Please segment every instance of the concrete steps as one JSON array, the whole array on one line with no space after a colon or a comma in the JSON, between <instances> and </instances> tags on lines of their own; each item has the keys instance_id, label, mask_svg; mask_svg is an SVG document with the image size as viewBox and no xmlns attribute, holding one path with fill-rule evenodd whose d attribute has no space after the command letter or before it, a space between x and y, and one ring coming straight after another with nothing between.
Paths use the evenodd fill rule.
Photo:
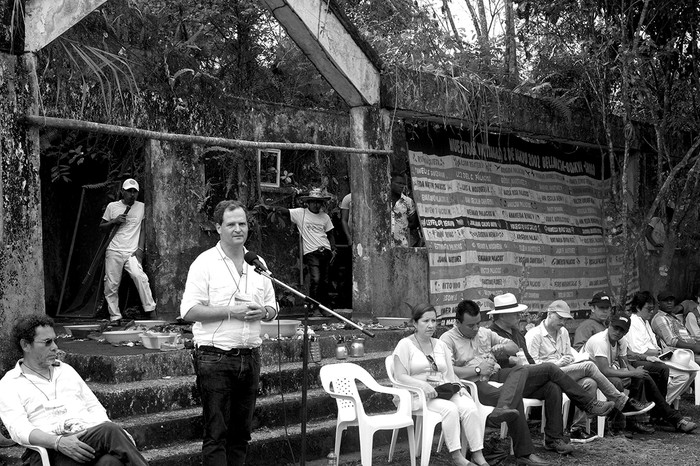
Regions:
<instances>
[{"instance_id":1,"label":"concrete steps","mask_svg":"<svg viewBox=\"0 0 700 466\"><path fill-rule=\"evenodd\" d=\"M89 348L65 345L59 345L69 353L63 358L88 380L88 384L105 407L111 419L128 430L151 465L201 465L202 416L199 396L191 360L191 351L161 352L137 348L124 349L127 354L100 354L101 347L95 342L86 342ZM302 410L301 390L302 382L301 340L287 340L280 342L266 341L263 345L259 395L254 416L254 427L247 464L256 465L282 465L298 461L301 449L300 427ZM322 365L340 362L335 359L335 334L355 335L359 332L341 331L319 333L322 358L320 363L309 362L308 376L306 458L311 460L325 457L333 448L335 431L336 403L321 388L319 372ZM347 359L364 367L383 385L389 385L384 368L384 360L404 334L403 330L379 330L375 339L365 338L365 357ZM361 392L367 412L376 413L394 409L391 398L385 395L373 395L362 387ZM0 465L21 464L20 458L23 448L0 449ZM359 451L358 429L350 429L343 439L343 451ZM389 443L390 432L376 435L376 445Z\"/></svg>"}]
</instances>

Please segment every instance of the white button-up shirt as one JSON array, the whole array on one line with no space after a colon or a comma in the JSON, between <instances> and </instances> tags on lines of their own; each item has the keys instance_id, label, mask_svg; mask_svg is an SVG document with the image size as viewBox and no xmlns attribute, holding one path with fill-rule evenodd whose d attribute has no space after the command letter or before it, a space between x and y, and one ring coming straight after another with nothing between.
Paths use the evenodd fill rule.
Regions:
<instances>
[{"instance_id":1,"label":"white button-up shirt","mask_svg":"<svg viewBox=\"0 0 700 466\"><path fill-rule=\"evenodd\" d=\"M623 338L627 343L628 349L639 354L644 354L649 350L660 350L660 348L656 341L656 337L648 321L646 321L633 312L630 317L630 330Z\"/></svg>"},{"instance_id":2,"label":"white button-up shirt","mask_svg":"<svg viewBox=\"0 0 700 466\"><path fill-rule=\"evenodd\" d=\"M553 362L557 361L564 355L573 355L571 348L569 333L565 327L560 328L556 340L551 337L547 331L543 320L538 326L529 330L525 336L528 351L536 363Z\"/></svg>"},{"instance_id":3,"label":"white button-up shirt","mask_svg":"<svg viewBox=\"0 0 700 466\"><path fill-rule=\"evenodd\" d=\"M183 319L192 307L199 304L207 306L230 306L247 301L251 301L262 306L276 307L275 295L271 281L254 271L254 268L244 264L243 273L239 274L232 260L225 255L218 242L216 246L200 254L190 267L180 309L180 313ZM220 321L196 322L192 327L194 344L198 346L202 345L213 346L223 350L229 350L235 348L246 348L259 347L262 342L260 335L260 321L243 321L236 319L225 319Z\"/></svg>"},{"instance_id":4,"label":"white button-up shirt","mask_svg":"<svg viewBox=\"0 0 700 466\"><path fill-rule=\"evenodd\" d=\"M77 425L88 428L109 420L104 408L84 381L70 365L60 362L52 368L51 381L28 372L23 374L20 361L0 381L0 417L14 441L23 445L30 445L29 436L35 428L50 434L63 434L66 430L67 425Z\"/></svg>"}]
</instances>

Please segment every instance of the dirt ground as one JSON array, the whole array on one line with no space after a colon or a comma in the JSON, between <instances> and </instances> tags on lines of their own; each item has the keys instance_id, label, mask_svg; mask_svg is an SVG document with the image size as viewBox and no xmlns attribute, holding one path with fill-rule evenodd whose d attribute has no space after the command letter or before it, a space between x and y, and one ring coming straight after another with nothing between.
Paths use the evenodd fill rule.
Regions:
<instances>
[{"instance_id":1,"label":"dirt ground","mask_svg":"<svg viewBox=\"0 0 700 466\"><path fill-rule=\"evenodd\" d=\"M574 454L563 456L544 450L540 445L543 437L539 432L539 423L532 423L531 429L536 447L535 453L549 461L554 465L581 466L598 466L659 465L690 466L700 465L700 430L691 434L681 434L674 431L660 428L652 435L634 434L633 439L605 437L585 445L575 445ZM410 465L407 444L403 444L391 463L387 461L388 447L374 448L373 466L394 465ZM694 406L690 397L684 397L679 408L682 414L700 423L700 406ZM430 466L447 466L452 464L448 454L444 449L439 453L432 451ZM361 464L358 453L354 455L341 455L339 466L357 466ZM490 465L513 466L515 462L512 456L499 463L491 462ZM311 466L326 465L325 461L314 461Z\"/></svg>"}]
</instances>

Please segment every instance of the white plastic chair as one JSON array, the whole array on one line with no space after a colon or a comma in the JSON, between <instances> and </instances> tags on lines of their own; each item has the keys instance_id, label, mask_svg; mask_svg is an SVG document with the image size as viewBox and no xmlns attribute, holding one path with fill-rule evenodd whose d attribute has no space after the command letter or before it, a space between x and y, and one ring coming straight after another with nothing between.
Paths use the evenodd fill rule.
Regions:
<instances>
[{"instance_id":1,"label":"white plastic chair","mask_svg":"<svg viewBox=\"0 0 700 466\"><path fill-rule=\"evenodd\" d=\"M700 378L698 373L696 372L694 384L690 384L693 386L694 398L695 398L694 402L695 406L700 405ZM677 411L679 407L680 394L673 402L673 406ZM687 392L691 388L689 386L683 393Z\"/></svg>"},{"instance_id":2,"label":"white plastic chair","mask_svg":"<svg viewBox=\"0 0 700 466\"><path fill-rule=\"evenodd\" d=\"M42 462L42 466L50 466L50 462L47 449L43 447L39 446L27 445L22 445L23 447L36 451L40 454L40 457Z\"/></svg>"},{"instance_id":3,"label":"white plastic chair","mask_svg":"<svg viewBox=\"0 0 700 466\"><path fill-rule=\"evenodd\" d=\"M544 406L544 401L542 400L530 398L523 398L523 411L526 419L528 419L533 407L542 407L542 413L541 432L544 432L546 421ZM563 425L566 426L568 419L568 415L570 403L570 400L566 394L562 394L562 409ZM501 433L501 438L505 438L507 435L507 424L502 422ZM496 387L500 387L504 384L501 383L490 381L489 384ZM468 382L463 380L463 383Z\"/></svg>"},{"instance_id":4,"label":"white plastic chair","mask_svg":"<svg viewBox=\"0 0 700 466\"><path fill-rule=\"evenodd\" d=\"M411 457L411 465L415 466L415 448L414 426L411 414L411 396L408 391L392 387L386 387L378 384L372 376L363 368L353 363L325 364L320 370L320 377L323 388L332 397L336 399L338 410L335 447L335 455L339 457L342 433L347 427L357 425L359 429L361 457L362 466L371 466L372 458L373 437L375 432L379 430L397 430L404 427L408 429L409 448ZM366 415L357 387L356 380L360 382L373 391L397 396L399 400L397 411L389 414Z\"/></svg>"},{"instance_id":5,"label":"white plastic chair","mask_svg":"<svg viewBox=\"0 0 700 466\"><path fill-rule=\"evenodd\" d=\"M419 399L418 408L412 411L412 415L416 416L415 431L415 441L421 456L421 466L428 466L434 437L434 431L436 426L442 422L442 419L438 413L428 410L426 397L422 389L406 385L401 383L396 380L394 372L394 355L389 355L385 360L386 371L389 378L394 386L407 390L416 395ZM397 437L397 431L395 430L392 437L389 453L389 461L392 461ZM466 453L467 445L466 441L462 441L462 454Z\"/></svg>"}]
</instances>

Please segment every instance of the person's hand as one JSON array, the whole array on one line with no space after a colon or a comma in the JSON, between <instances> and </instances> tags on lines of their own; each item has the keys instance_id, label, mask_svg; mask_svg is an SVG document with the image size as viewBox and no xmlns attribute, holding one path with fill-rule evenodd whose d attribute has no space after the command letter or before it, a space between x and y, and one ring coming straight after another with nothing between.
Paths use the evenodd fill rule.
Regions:
<instances>
[{"instance_id":1,"label":"person's hand","mask_svg":"<svg viewBox=\"0 0 700 466\"><path fill-rule=\"evenodd\" d=\"M629 373L629 376L633 378L642 378L648 375L648 371L642 367L641 366L632 369L628 369Z\"/></svg>"},{"instance_id":2,"label":"person's hand","mask_svg":"<svg viewBox=\"0 0 700 466\"><path fill-rule=\"evenodd\" d=\"M122 214L116 217L113 220L114 223L122 224L126 222L127 214L125 213Z\"/></svg>"},{"instance_id":3,"label":"person's hand","mask_svg":"<svg viewBox=\"0 0 700 466\"><path fill-rule=\"evenodd\" d=\"M143 249L139 248L134 252L134 255L141 264L143 263L143 259L144 253Z\"/></svg>"},{"instance_id":4,"label":"person's hand","mask_svg":"<svg viewBox=\"0 0 700 466\"><path fill-rule=\"evenodd\" d=\"M653 362L662 362L661 359L656 356L647 356L646 359L646 361Z\"/></svg>"},{"instance_id":5,"label":"person's hand","mask_svg":"<svg viewBox=\"0 0 700 466\"><path fill-rule=\"evenodd\" d=\"M329 264L333 264L334 261L337 255L337 251L336 249L332 249L331 252L331 258L329 262Z\"/></svg>"},{"instance_id":6,"label":"person's hand","mask_svg":"<svg viewBox=\"0 0 700 466\"><path fill-rule=\"evenodd\" d=\"M86 431L82 431L76 434L64 435L58 443L57 451L80 463L86 463L95 459L95 450L89 445L81 441L80 438L84 435Z\"/></svg>"},{"instance_id":7,"label":"person's hand","mask_svg":"<svg viewBox=\"0 0 700 466\"><path fill-rule=\"evenodd\" d=\"M479 364L479 366L481 370L481 374L484 375L489 376L493 374L495 370L495 360L491 358L484 358Z\"/></svg>"},{"instance_id":8,"label":"person's hand","mask_svg":"<svg viewBox=\"0 0 700 466\"><path fill-rule=\"evenodd\" d=\"M562 367L570 365L573 361L573 356L569 354L565 354L567 355L563 355L560 359L556 361L556 365L560 367Z\"/></svg>"},{"instance_id":9,"label":"person's hand","mask_svg":"<svg viewBox=\"0 0 700 466\"><path fill-rule=\"evenodd\" d=\"M423 389L425 395L427 400L437 398L437 392L434 387L430 384L426 382L422 389Z\"/></svg>"},{"instance_id":10,"label":"person's hand","mask_svg":"<svg viewBox=\"0 0 700 466\"><path fill-rule=\"evenodd\" d=\"M229 314L231 317L245 322L249 322L262 320L266 316L266 312L263 306L253 302L249 302L240 304L230 307Z\"/></svg>"},{"instance_id":11,"label":"person's hand","mask_svg":"<svg viewBox=\"0 0 700 466\"><path fill-rule=\"evenodd\" d=\"M508 359L510 364L515 365L521 365L521 362L519 357L515 355L511 356L510 355Z\"/></svg>"}]
</instances>

